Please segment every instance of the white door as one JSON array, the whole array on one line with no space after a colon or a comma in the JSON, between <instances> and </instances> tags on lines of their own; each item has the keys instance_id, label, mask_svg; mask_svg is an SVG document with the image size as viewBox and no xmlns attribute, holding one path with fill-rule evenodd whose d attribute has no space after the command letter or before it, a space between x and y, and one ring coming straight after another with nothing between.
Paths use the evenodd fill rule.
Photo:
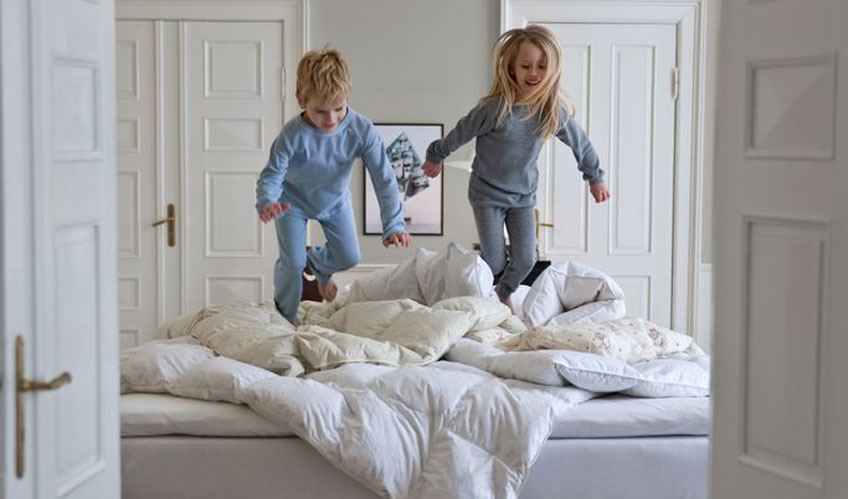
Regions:
<instances>
[{"instance_id":1,"label":"white door","mask_svg":"<svg viewBox=\"0 0 848 499\"><path fill-rule=\"evenodd\" d=\"M183 30L181 53L185 54L183 93L185 116L182 122L185 153L182 176L185 183L181 220L184 234L183 302L189 311L212 304L236 300L259 302L272 297L273 284L272 271L278 252L273 225L263 225L256 215L254 190L259 173L267 161L270 145L281 129L283 117L282 80L282 23L186 22Z\"/></svg>"},{"instance_id":2,"label":"white door","mask_svg":"<svg viewBox=\"0 0 848 499\"><path fill-rule=\"evenodd\" d=\"M283 121L283 23L274 22L118 21L116 39L119 217L119 288L121 343L124 349L152 338L159 324L174 315L229 300L262 301L273 296L272 268L277 255L274 227L260 223L254 209L254 184ZM175 222L152 225L168 218L168 206L173 205Z\"/></svg>"},{"instance_id":3,"label":"white door","mask_svg":"<svg viewBox=\"0 0 848 499\"><path fill-rule=\"evenodd\" d=\"M674 149L676 30L674 25L648 24L605 24L551 23L546 25L559 37L564 53L563 77L565 91L573 98L577 110L576 119L586 130L600 158L612 196L609 202L599 205L593 201L578 171L571 151L559 141L551 140L539 157L540 181L537 205L543 222L552 223L554 227L542 231L539 244L541 256L554 260L574 260L602 270L616 279L625 291L627 315L642 317L670 327L672 316L672 272Z\"/></svg>"},{"instance_id":4,"label":"white door","mask_svg":"<svg viewBox=\"0 0 848 499\"><path fill-rule=\"evenodd\" d=\"M714 432L712 442L712 489L714 498L799 499L848 497L848 337L846 333L848 285L848 122L848 60L848 6L843 0L791 1L723 2L722 9L719 61L715 190L715 305L713 353Z\"/></svg>"},{"instance_id":5,"label":"white door","mask_svg":"<svg viewBox=\"0 0 848 499\"><path fill-rule=\"evenodd\" d=\"M3 253L4 277L12 275L21 281L3 283L4 308L18 318L29 315L31 329L4 330L6 356L4 360L4 494L16 498L119 498L118 409L118 354L116 286L114 104L113 79L113 3L55 1L25 2L26 8L3 2L3 30L14 25L13 36L21 46L7 47L4 33L3 71L4 85L3 125L4 150L7 138L27 136L27 132L6 132L10 127L31 127L30 142L10 144L13 151L23 152L12 165L4 151L4 190L17 191L10 200L3 196L3 226L16 229L9 247L30 249L29 255ZM56 388L22 392L24 426L18 427L13 394L27 383L14 381L15 356L24 364L24 379L46 381L56 378ZM13 98L24 102L13 104L4 83L14 79L13 90L20 78L27 80L32 92L20 91ZM16 426L23 434L22 463L16 463ZM21 356L15 355L17 335L21 335ZM6 185L7 172L19 185ZM26 57L7 57L13 52ZM57 376L67 371L69 378Z\"/></svg>"},{"instance_id":6,"label":"white door","mask_svg":"<svg viewBox=\"0 0 848 499\"><path fill-rule=\"evenodd\" d=\"M165 251L167 227L157 229L151 225L155 220L165 217L167 212L161 184L162 174L157 168L163 164L159 155L162 145L157 132L157 96L156 78L159 73L155 58L155 36L154 23L150 21L118 21L116 31L116 141L118 164L117 182L118 212L118 237L117 244L119 261L118 300L120 315L120 348L136 346L151 336L162 316L160 303L164 296L159 292L163 282L158 271L162 266L161 253Z\"/></svg>"}]
</instances>

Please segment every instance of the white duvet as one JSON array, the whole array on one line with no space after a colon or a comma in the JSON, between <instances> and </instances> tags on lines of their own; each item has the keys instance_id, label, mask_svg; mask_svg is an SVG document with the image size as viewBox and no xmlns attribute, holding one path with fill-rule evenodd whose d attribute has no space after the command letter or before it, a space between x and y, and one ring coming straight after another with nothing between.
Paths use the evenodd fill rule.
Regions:
<instances>
[{"instance_id":1,"label":"white duvet","mask_svg":"<svg viewBox=\"0 0 848 499\"><path fill-rule=\"evenodd\" d=\"M583 390L535 389L528 383L506 381L484 371L457 363L435 361L464 335L476 329L508 328L513 319L501 304L485 299L461 298L426 307L407 300L354 304L335 311L327 305L303 311L308 323L294 331L261 306L233 305L206 310L186 325L186 334L175 339L153 342L122 353L122 391L160 391L188 397L244 403L266 418L286 425L337 466L384 497L486 497L507 498L516 497L557 416L569 405L593 396ZM257 364L289 367L275 373ZM294 366L311 374L296 378ZM273 353L260 355L263 348Z\"/></svg>"},{"instance_id":2,"label":"white duvet","mask_svg":"<svg viewBox=\"0 0 848 499\"><path fill-rule=\"evenodd\" d=\"M630 354L641 356L638 363L575 350L503 351L479 341L524 348L535 344L569 348L570 341L587 333L576 325L526 329L503 305L489 299L464 297L443 300L428 307L407 299L334 305L305 303L299 315L302 325L296 330L269 306L229 305L210 307L166 326L168 336L175 338L152 342L121 353L121 384L123 392L167 392L180 396L247 404L258 413L293 430L338 467L384 497L442 498L447 497L517 497L529 470L550 433L555 419L569 406L595 396L595 392L628 391L633 395L656 396L705 395L708 364L685 336L636 322L622 322L607 330L591 324L592 340L584 344L601 352L612 345L630 345Z\"/></svg>"}]
</instances>

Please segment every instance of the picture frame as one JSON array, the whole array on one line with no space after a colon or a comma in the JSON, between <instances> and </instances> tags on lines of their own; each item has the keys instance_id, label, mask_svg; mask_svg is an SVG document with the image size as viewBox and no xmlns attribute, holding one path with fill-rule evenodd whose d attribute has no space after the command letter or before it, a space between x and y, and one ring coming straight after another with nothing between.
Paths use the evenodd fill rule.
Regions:
<instances>
[{"instance_id":1,"label":"picture frame","mask_svg":"<svg viewBox=\"0 0 848 499\"><path fill-rule=\"evenodd\" d=\"M440 236L444 234L444 172L434 178L427 177L421 168L426 158L426 151L431 141L443 138L444 128L443 124L389 123L374 123L377 131L385 147L398 181L398 187L403 209L407 232L412 235L429 235ZM363 219L363 231L365 235L382 235L382 224L376 194L367 169L363 168L364 174Z\"/></svg>"}]
</instances>

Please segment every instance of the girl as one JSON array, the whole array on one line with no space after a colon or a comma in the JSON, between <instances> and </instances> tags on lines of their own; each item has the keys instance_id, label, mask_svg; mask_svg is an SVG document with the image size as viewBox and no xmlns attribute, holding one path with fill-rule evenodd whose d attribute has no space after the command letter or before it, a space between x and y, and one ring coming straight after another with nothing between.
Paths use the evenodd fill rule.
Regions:
<instances>
[{"instance_id":1,"label":"girl","mask_svg":"<svg viewBox=\"0 0 848 499\"><path fill-rule=\"evenodd\" d=\"M536 193L538 182L537 158L543 142L554 136L571 148L584 179L589 182L592 196L598 203L606 201L610 195L604 182L597 155L584 132L573 119L574 109L566 105L560 91L561 49L553 33L543 26L530 25L525 28L511 30L498 37L493 50L493 82L490 92L456 126L446 137L429 144L423 169L428 176L435 177L441 172L441 162L464 143L476 137L476 154L473 161L468 193L479 235L482 256L496 276L496 291L501 301L512 308L510 296L534 267L536 256L535 215ZM505 224L511 246L507 256L503 232Z\"/></svg>"}]
</instances>

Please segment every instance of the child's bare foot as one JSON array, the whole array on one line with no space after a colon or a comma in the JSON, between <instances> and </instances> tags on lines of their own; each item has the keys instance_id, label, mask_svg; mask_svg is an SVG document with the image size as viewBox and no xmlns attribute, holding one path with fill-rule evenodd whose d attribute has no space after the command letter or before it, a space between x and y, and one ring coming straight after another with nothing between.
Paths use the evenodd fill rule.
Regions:
<instances>
[{"instance_id":1,"label":"child's bare foot","mask_svg":"<svg viewBox=\"0 0 848 499\"><path fill-rule=\"evenodd\" d=\"M332 279L325 284L317 283L319 293L324 300L328 302L332 302L335 298L338 290L337 286Z\"/></svg>"}]
</instances>

